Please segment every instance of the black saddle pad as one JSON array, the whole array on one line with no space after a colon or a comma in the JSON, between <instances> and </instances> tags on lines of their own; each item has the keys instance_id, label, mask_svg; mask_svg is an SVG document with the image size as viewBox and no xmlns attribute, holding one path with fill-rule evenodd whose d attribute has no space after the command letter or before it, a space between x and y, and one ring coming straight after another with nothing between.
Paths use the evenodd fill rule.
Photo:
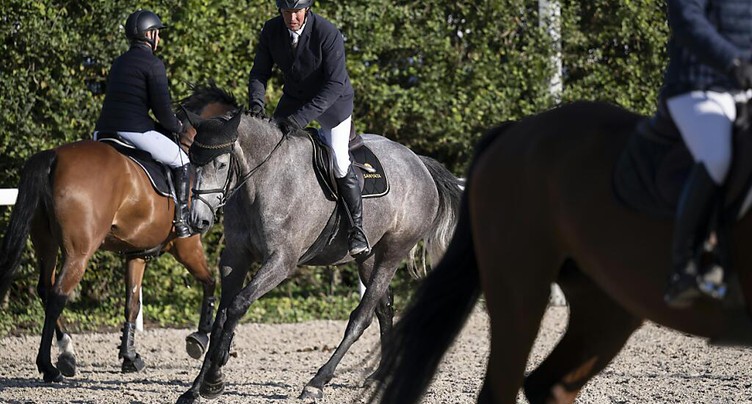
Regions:
<instances>
[{"instance_id":1,"label":"black saddle pad","mask_svg":"<svg viewBox=\"0 0 752 404\"><path fill-rule=\"evenodd\" d=\"M651 216L662 218L673 218L675 213L683 186L694 162L689 151L681 140L675 128L668 125L663 117L654 117L640 122L631 136L614 169L613 178L614 191L617 197L624 205ZM725 203L723 216L730 217L739 216L744 200L752 182L752 136L747 127L734 131L733 158L730 172L723 189Z\"/></svg>"},{"instance_id":2,"label":"black saddle pad","mask_svg":"<svg viewBox=\"0 0 752 404\"><path fill-rule=\"evenodd\" d=\"M389 183L380 160L363 142L359 135L350 140L350 157L361 185L362 198L371 198L383 196L389 192ZM313 145L312 163L318 180L327 199L332 200L337 200L337 187L333 167L334 162L332 149L324 143L316 129L308 128L306 132Z\"/></svg>"},{"instance_id":3,"label":"black saddle pad","mask_svg":"<svg viewBox=\"0 0 752 404\"><path fill-rule=\"evenodd\" d=\"M99 133L97 140L105 143L111 146L129 158L142 168L146 174L156 192L165 197L173 197L174 194L167 178L167 168L162 164L154 160L148 152L133 147L116 135Z\"/></svg>"}]
</instances>

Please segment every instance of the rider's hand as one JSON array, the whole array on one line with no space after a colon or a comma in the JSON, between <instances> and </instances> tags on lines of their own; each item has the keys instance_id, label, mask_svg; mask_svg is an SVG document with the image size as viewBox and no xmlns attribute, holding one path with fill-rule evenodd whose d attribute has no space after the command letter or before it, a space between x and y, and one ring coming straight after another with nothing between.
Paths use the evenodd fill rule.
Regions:
<instances>
[{"instance_id":1,"label":"rider's hand","mask_svg":"<svg viewBox=\"0 0 752 404\"><path fill-rule=\"evenodd\" d=\"M744 90L752 88L752 62L737 59L733 62L731 70L732 76L735 80L738 85Z\"/></svg>"},{"instance_id":2,"label":"rider's hand","mask_svg":"<svg viewBox=\"0 0 752 404\"><path fill-rule=\"evenodd\" d=\"M287 117L277 122L277 127L281 130L284 135L288 135L298 130L302 129L291 117Z\"/></svg>"},{"instance_id":3,"label":"rider's hand","mask_svg":"<svg viewBox=\"0 0 752 404\"><path fill-rule=\"evenodd\" d=\"M263 119L267 118L265 112L264 107L258 104L255 104L251 106L250 111L250 115L256 118Z\"/></svg>"}]
</instances>

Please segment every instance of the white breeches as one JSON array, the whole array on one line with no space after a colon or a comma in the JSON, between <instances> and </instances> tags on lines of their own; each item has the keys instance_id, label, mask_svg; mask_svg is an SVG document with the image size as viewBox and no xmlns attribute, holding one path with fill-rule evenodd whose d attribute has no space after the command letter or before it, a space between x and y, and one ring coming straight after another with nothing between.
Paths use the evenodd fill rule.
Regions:
<instances>
[{"instance_id":1,"label":"white breeches","mask_svg":"<svg viewBox=\"0 0 752 404\"><path fill-rule=\"evenodd\" d=\"M321 127L320 132L326 143L333 149L336 161L335 168L335 177L342 178L346 176L350 165L349 150L349 138L351 131L352 120L350 116L333 128Z\"/></svg>"},{"instance_id":2,"label":"white breeches","mask_svg":"<svg viewBox=\"0 0 752 404\"><path fill-rule=\"evenodd\" d=\"M716 184L720 185L724 182L730 167L732 156L732 144L733 124L736 118L736 104L732 94L709 91L694 91L667 99L667 104L670 115L677 126L683 139L695 161L703 163Z\"/></svg>"},{"instance_id":3,"label":"white breeches","mask_svg":"<svg viewBox=\"0 0 752 404\"><path fill-rule=\"evenodd\" d=\"M181 150L178 144L177 144L159 132L153 130L142 133L136 132L117 132L118 135L138 149L146 151L150 153L153 159L172 168L177 168L189 163L189 159L186 153ZM95 139L98 137L95 131Z\"/></svg>"}]
</instances>

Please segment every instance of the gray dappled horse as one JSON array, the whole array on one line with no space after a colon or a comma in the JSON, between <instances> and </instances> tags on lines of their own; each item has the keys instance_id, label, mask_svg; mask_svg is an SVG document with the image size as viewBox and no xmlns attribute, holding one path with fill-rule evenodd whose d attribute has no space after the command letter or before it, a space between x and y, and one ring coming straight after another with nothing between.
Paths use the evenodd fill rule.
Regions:
<instances>
[{"instance_id":1,"label":"gray dappled horse","mask_svg":"<svg viewBox=\"0 0 752 404\"><path fill-rule=\"evenodd\" d=\"M235 328L252 303L293 274L307 250L319 237L337 206L335 202L326 198L318 182L311 163L312 143L303 133L284 136L272 122L237 112L233 117L194 121L198 133L191 152L210 153L210 157L197 162L197 177L190 219L198 231L213 225L216 211L224 206L224 232L226 245L220 260L222 297L211 335L210 347L200 372L190 389L179 398L178 403L193 403L200 395L206 398L218 397L225 389L221 368L226 364ZM324 385L332 379L336 367L346 352L370 324L374 311L379 321L382 345L392 326L393 309L389 284L400 263L408 257L412 275L417 275L414 256L422 239L433 263L438 261L454 231L461 192L458 179L435 160L415 154L404 146L380 136L363 134L364 143L380 158L391 189L384 197L363 199L364 228L373 250L367 256L358 258L358 271L368 289L351 315L343 339L327 363L322 366L303 391L301 398L322 398ZM342 222L336 235L307 265L337 265L352 261L347 252L346 225ZM260 270L244 288L243 283L252 263L261 262Z\"/></svg>"}]
</instances>

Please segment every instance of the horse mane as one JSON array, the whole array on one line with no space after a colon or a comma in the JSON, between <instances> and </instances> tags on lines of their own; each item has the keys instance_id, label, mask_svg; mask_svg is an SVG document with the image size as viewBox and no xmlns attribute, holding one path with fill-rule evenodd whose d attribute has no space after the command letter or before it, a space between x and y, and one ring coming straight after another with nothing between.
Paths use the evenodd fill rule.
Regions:
<instances>
[{"instance_id":1,"label":"horse mane","mask_svg":"<svg viewBox=\"0 0 752 404\"><path fill-rule=\"evenodd\" d=\"M180 104L193 113L200 114L202 109L207 105L211 103L219 103L231 106L237 111L242 107L234 96L216 85L216 83L211 79L207 85L200 85L193 83L189 84L192 94L180 100Z\"/></svg>"},{"instance_id":2,"label":"horse mane","mask_svg":"<svg viewBox=\"0 0 752 404\"><path fill-rule=\"evenodd\" d=\"M249 111L244 109L233 95L217 85L212 79L205 85L201 85L193 83L188 84L192 91L192 94L180 100L180 104L186 109L196 114L200 115L203 109L208 105L214 103L230 106L234 110L254 118L248 121L265 132L272 131L278 131L277 125L271 117L260 117L252 115ZM307 135L305 131L295 131L290 136L306 137ZM227 116L219 118L225 121L230 120Z\"/></svg>"}]
</instances>

